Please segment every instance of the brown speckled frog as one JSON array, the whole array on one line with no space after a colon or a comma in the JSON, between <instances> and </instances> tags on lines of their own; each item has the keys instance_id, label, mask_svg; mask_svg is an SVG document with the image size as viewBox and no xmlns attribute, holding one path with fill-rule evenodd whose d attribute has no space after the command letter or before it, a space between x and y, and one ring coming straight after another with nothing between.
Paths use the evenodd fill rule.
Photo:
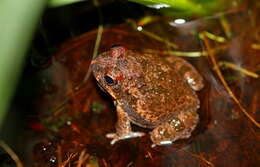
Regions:
<instances>
[{"instance_id":1,"label":"brown speckled frog","mask_svg":"<svg viewBox=\"0 0 260 167\"><path fill-rule=\"evenodd\" d=\"M131 123L135 124L141 127L153 129L150 136L154 146L159 145L170 144L176 140L190 137L192 132L198 123L199 117L196 110L200 107L200 102L195 92L203 88L203 80L201 76L194 67L183 59L175 57L171 57L163 58L157 55L141 53L129 50L122 46L113 46L110 50L99 55L91 63L91 69L100 87L105 91L111 95L114 100L116 106L117 114L116 132L107 134L106 137L112 139L111 144L113 144L119 140L130 138L144 136L143 132L133 132L131 128Z\"/></svg>"}]
</instances>

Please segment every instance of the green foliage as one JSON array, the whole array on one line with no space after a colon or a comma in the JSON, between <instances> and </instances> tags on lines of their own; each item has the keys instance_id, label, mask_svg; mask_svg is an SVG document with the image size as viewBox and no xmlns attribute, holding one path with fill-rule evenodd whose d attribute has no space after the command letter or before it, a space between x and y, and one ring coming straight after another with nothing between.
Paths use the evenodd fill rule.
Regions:
<instances>
[{"instance_id":1,"label":"green foliage","mask_svg":"<svg viewBox=\"0 0 260 167\"><path fill-rule=\"evenodd\" d=\"M0 105L0 128L2 124L11 101L14 90L20 74L22 70L25 54L33 36L33 33L36 26L46 5L46 0L1 0L0 3L0 67L0 92L1 96Z\"/></svg>"},{"instance_id":2,"label":"green foliage","mask_svg":"<svg viewBox=\"0 0 260 167\"><path fill-rule=\"evenodd\" d=\"M99 114L100 113L104 110L105 106L102 104L98 102L94 101L91 106L91 110L95 113Z\"/></svg>"},{"instance_id":3,"label":"green foliage","mask_svg":"<svg viewBox=\"0 0 260 167\"><path fill-rule=\"evenodd\" d=\"M63 115L63 116L59 118L59 120L54 121L50 121L46 119L47 120L44 120L41 122L45 128L54 132L57 132L62 126L66 124L67 121L69 121L69 116L65 115Z\"/></svg>"},{"instance_id":4,"label":"green foliage","mask_svg":"<svg viewBox=\"0 0 260 167\"><path fill-rule=\"evenodd\" d=\"M66 5L77 2L84 1L82 0L49 0L49 1L48 5L52 7L56 7L64 5Z\"/></svg>"},{"instance_id":5,"label":"green foliage","mask_svg":"<svg viewBox=\"0 0 260 167\"><path fill-rule=\"evenodd\" d=\"M155 8L159 10L164 14L167 15L182 16L197 15L202 16L211 14L218 11L222 11L232 6L235 6L239 4L242 0L232 0L228 1L224 0L128 0L130 1L138 3L145 5L149 7Z\"/></svg>"}]
</instances>

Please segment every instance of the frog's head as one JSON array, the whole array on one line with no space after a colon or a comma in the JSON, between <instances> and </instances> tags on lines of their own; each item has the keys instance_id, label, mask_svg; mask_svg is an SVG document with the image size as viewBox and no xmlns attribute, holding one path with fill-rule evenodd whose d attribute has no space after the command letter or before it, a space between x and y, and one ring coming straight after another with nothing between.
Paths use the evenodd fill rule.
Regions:
<instances>
[{"instance_id":1,"label":"frog's head","mask_svg":"<svg viewBox=\"0 0 260 167\"><path fill-rule=\"evenodd\" d=\"M110 50L103 53L99 55L94 59L92 60L91 65L91 70L100 87L103 91L105 91L110 94L113 98L114 99L119 99L120 97L121 96L125 94L129 88L134 87L136 82L135 78L139 78L137 77L140 76L141 68L137 62L135 61L134 52L131 51L122 46L115 46L110 49Z\"/></svg>"}]
</instances>

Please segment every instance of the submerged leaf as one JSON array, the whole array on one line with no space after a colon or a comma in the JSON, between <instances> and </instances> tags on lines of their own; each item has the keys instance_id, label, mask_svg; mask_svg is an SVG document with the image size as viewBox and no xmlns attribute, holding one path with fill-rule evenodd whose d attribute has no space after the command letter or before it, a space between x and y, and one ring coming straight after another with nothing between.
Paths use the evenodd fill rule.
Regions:
<instances>
[{"instance_id":1,"label":"submerged leaf","mask_svg":"<svg viewBox=\"0 0 260 167\"><path fill-rule=\"evenodd\" d=\"M102 112L105 107L104 105L98 102L94 101L91 106L91 109L93 112L98 114Z\"/></svg>"}]
</instances>

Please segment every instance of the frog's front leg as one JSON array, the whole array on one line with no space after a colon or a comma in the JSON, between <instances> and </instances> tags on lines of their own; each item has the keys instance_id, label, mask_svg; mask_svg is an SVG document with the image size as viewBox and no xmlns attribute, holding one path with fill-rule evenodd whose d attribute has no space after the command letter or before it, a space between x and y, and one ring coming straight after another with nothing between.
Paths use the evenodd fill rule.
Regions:
<instances>
[{"instance_id":1,"label":"frog's front leg","mask_svg":"<svg viewBox=\"0 0 260 167\"><path fill-rule=\"evenodd\" d=\"M174 68L178 71L187 82L193 90L197 91L201 90L204 86L203 79L202 77L196 69L190 63L183 59L178 57L176 57L170 56L172 57L167 57L166 60L172 64L173 64Z\"/></svg>"},{"instance_id":2,"label":"frog's front leg","mask_svg":"<svg viewBox=\"0 0 260 167\"><path fill-rule=\"evenodd\" d=\"M106 134L107 139L108 138L110 138L113 140L109 143L111 143L111 145L115 144L117 141L130 138L139 137L146 135L142 132L132 132L131 127L130 121L126 112L124 112L124 111L120 105L118 105L116 106L117 112L117 120L118 118L116 125L116 133L110 133Z\"/></svg>"},{"instance_id":3,"label":"frog's front leg","mask_svg":"<svg viewBox=\"0 0 260 167\"><path fill-rule=\"evenodd\" d=\"M195 128L199 120L199 117L196 111L192 110L193 111L181 112L177 115L168 121L162 124L157 127L151 132L151 136L150 136L153 143L152 147L156 146L157 145L163 145L170 144L179 139L183 139L191 137L191 133Z\"/></svg>"}]
</instances>

